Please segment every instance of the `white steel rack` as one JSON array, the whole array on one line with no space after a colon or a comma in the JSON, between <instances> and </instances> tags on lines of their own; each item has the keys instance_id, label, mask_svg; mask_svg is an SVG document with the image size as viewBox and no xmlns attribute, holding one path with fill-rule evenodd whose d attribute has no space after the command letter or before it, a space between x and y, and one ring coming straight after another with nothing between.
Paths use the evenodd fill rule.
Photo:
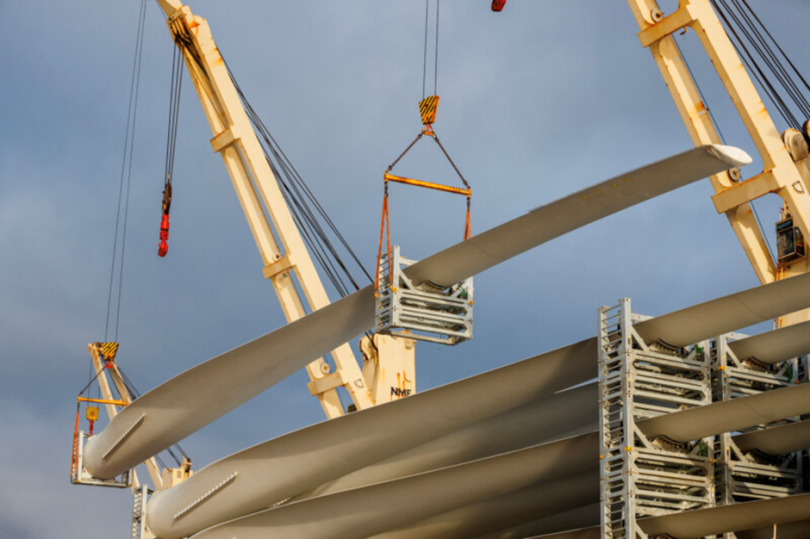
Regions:
<instances>
[{"instance_id":1,"label":"white steel rack","mask_svg":"<svg viewBox=\"0 0 810 539\"><path fill-rule=\"evenodd\" d=\"M675 349L645 342L633 328L633 324L647 318L632 312L630 300L625 298L616 306L599 309L599 379L601 514L602 537L609 539L647 539L647 535L637 526L637 519L714 506L713 438L682 443L662 438L650 439L637 427L637 420L711 404L711 370L704 346Z\"/></svg>"},{"instance_id":2,"label":"white steel rack","mask_svg":"<svg viewBox=\"0 0 810 539\"><path fill-rule=\"evenodd\" d=\"M744 452L734 442L730 432L717 436L716 455L717 504L727 504L745 501L782 497L802 492L803 461L801 452L784 455L767 455L757 452ZM774 365L763 364L754 358L738 358L729 344L747 336L737 333L733 333L714 338L711 347L714 399L719 402L791 386L802 381L801 377L806 373L805 359L793 359ZM774 424L760 425L749 430L755 431L801 420L796 416ZM732 533L725 537L735 537Z\"/></svg>"},{"instance_id":3,"label":"white steel rack","mask_svg":"<svg viewBox=\"0 0 810 539\"><path fill-rule=\"evenodd\" d=\"M133 491L133 495L134 501L133 505L132 528L131 539L156 539L155 535L150 532L146 525L146 506L149 498L155 491L146 485L142 485L141 487Z\"/></svg>"},{"instance_id":4,"label":"white steel rack","mask_svg":"<svg viewBox=\"0 0 810 539\"><path fill-rule=\"evenodd\" d=\"M469 278L450 287L442 287L428 282L416 286L405 274L403 270L416 262L400 256L400 246L393 246L390 265L387 253L383 253L380 259L380 280L375 315L375 329L377 333L397 335L397 331L406 329L412 332L407 338L449 345L455 345L472 338L473 290L473 279Z\"/></svg>"},{"instance_id":5,"label":"white steel rack","mask_svg":"<svg viewBox=\"0 0 810 539\"><path fill-rule=\"evenodd\" d=\"M72 484L118 488L130 488L132 485L132 470L127 471L121 475L115 478L106 480L99 479L94 477L85 469L83 461L83 452L85 441L91 437L89 434L82 431L78 431L76 439L75 458L72 466L70 480Z\"/></svg>"}]
</instances>

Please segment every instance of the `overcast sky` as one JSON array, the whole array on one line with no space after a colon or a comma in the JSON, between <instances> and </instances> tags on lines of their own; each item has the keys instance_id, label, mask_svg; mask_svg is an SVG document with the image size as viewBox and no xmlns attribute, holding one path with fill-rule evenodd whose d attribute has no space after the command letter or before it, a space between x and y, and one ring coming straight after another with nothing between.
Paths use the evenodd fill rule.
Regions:
<instances>
[{"instance_id":1,"label":"overcast sky","mask_svg":"<svg viewBox=\"0 0 810 539\"><path fill-rule=\"evenodd\" d=\"M128 492L70 486L68 480L75 396L88 380L87 342L103 340L131 66L139 2L0 0L0 209L0 415L4 429L0 449L0 536L5 538L80 537L86 539L128 537L131 500ZM442 98L435 130L473 187L473 230L479 232L589 185L690 148L691 142L650 54L638 44L636 24L626 2L598 0L511 0L502 14L491 14L488 0L442 2L438 91ZM218 45L254 107L369 269L376 254L383 171L421 129L416 105L422 94L423 1L233 1L195 0L191 9L208 19ZM119 363L142 392L196 364L283 325L284 320L220 157L211 151L209 129L188 79L183 87L174 182L170 251L165 260L156 257L173 43L155 3L148 5L139 112L137 121L119 334ZM716 215L706 180L560 238L476 278L475 340L452 349L420 343L417 353L418 389L428 389L594 335L597 308L631 296L636 311L654 316L758 284L725 217ZM183 442L197 469L234 451L324 419L316 399L309 396L303 371ZM393 239L409 258L422 258L459 240L463 227L463 200L392 188ZM691 33L680 38L730 144L754 151ZM804 51L809 6L804 0L751 1L787 50ZM432 143L424 141L395 170L420 178L450 183L456 180ZM771 237L779 200L764 199L756 206ZM795 53L794 60L808 74L808 55ZM758 160L744 175L759 173Z\"/></svg>"}]
</instances>

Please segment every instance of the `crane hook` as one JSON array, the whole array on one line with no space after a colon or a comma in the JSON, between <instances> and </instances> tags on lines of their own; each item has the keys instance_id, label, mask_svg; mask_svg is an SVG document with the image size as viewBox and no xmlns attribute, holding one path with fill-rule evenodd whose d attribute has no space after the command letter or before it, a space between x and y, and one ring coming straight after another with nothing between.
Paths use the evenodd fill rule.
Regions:
<instances>
[{"instance_id":1,"label":"crane hook","mask_svg":"<svg viewBox=\"0 0 810 539\"><path fill-rule=\"evenodd\" d=\"M171 183L166 183L163 193L162 212L162 218L160 228L160 241L158 251L158 255L164 258L168 250L168 245L167 241L169 237L169 214L172 196L172 192Z\"/></svg>"}]
</instances>

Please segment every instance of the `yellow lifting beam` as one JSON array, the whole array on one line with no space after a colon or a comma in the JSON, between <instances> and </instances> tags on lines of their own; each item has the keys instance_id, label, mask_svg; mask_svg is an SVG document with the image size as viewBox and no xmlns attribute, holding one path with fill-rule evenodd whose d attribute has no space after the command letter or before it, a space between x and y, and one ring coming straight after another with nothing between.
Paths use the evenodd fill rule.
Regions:
<instances>
[{"instance_id":1,"label":"yellow lifting beam","mask_svg":"<svg viewBox=\"0 0 810 539\"><path fill-rule=\"evenodd\" d=\"M385 182L390 181L418 187L421 187L450 193L464 195L470 198L471 194L471 187L466 187L465 189L419 180L392 175L386 171L385 176Z\"/></svg>"}]
</instances>

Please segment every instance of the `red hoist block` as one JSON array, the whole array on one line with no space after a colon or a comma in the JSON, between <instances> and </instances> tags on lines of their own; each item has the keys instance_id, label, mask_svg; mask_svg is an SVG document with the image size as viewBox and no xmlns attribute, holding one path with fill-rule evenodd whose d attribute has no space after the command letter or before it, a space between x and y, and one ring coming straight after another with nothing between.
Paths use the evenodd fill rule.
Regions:
<instances>
[{"instance_id":1,"label":"red hoist block","mask_svg":"<svg viewBox=\"0 0 810 539\"><path fill-rule=\"evenodd\" d=\"M164 257L167 253L168 249L168 245L167 241L169 237L169 214L163 214L161 223L160 228L160 241L159 245L158 254L160 257Z\"/></svg>"},{"instance_id":2,"label":"red hoist block","mask_svg":"<svg viewBox=\"0 0 810 539\"><path fill-rule=\"evenodd\" d=\"M498 12L502 11L505 5L507 0L493 0L491 7L492 11L494 12Z\"/></svg>"}]
</instances>

